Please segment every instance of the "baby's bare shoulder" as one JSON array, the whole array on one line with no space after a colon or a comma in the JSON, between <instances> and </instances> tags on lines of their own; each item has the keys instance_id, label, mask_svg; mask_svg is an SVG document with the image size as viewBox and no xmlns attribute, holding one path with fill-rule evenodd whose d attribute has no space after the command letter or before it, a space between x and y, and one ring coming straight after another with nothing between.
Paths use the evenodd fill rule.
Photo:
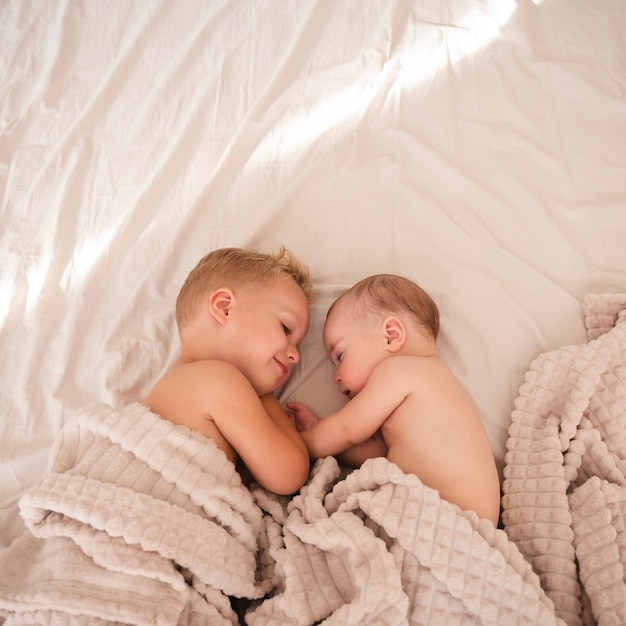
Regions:
<instances>
[{"instance_id":1,"label":"baby's bare shoulder","mask_svg":"<svg viewBox=\"0 0 626 626\"><path fill-rule=\"evenodd\" d=\"M412 374L418 373L421 374L427 374L435 376L451 376L452 372L446 363L437 356L398 355L387 359L381 362L377 368L380 368L394 374L405 372Z\"/></svg>"},{"instance_id":2,"label":"baby's bare shoulder","mask_svg":"<svg viewBox=\"0 0 626 626\"><path fill-rule=\"evenodd\" d=\"M408 355L397 355L384 360L375 367L368 381L368 386L378 389L385 389L387 394L392 389L397 389L399 393L406 394L419 389L423 392L429 389L441 388L442 385L451 386L456 385L456 379L449 367L438 357L427 357Z\"/></svg>"}]
</instances>

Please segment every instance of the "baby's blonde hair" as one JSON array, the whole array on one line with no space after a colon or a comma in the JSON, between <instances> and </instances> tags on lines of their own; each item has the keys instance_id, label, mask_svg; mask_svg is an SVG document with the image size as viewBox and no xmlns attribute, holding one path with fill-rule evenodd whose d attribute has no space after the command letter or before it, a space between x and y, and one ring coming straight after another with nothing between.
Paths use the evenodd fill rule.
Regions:
<instances>
[{"instance_id":1,"label":"baby's blonde hair","mask_svg":"<svg viewBox=\"0 0 626 626\"><path fill-rule=\"evenodd\" d=\"M390 274L378 274L363 279L354 285L334 302L328 312L329 316L336 304L345 299L350 299L359 309L363 313L373 313L391 314L405 312L413 316L417 323L426 329L431 335L433 339L437 338L440 324L438 307L430 296L418 285L414 282L401 276Z\"/></svg>"},{"instance_id":2,"label":"baby's blonde hair","mask_svg":"<svg viewBox=\"0 0 626 626\"><path fill-rule=\"evenodd\" d=\"M302 290L310 306L315 301L315 292L311 282L308 267L283 245L276 254L272 254L232 247L214 250L202 258L189 274L180 291L176 303L176 321L180 328L193 316L199 298L213 289L223 286L234 286L252 283L262 284L286 275L293 278Z\"/></svg>"}]
</instances>

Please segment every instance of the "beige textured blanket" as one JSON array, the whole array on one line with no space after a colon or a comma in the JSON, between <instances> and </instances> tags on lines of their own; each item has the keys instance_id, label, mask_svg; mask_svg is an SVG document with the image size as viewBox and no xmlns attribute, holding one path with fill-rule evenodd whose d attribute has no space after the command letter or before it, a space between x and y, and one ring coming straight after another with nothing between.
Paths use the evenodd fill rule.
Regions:
<instances>
[{"instance_id":1,"label":"beige textured blanket","mask_svg":"<svg viewBox=\"0 0 626 626\"><path fill-rule=\"evenodd\" d=\"M140 404L133 404L118 412L103 404L87 408L76 423L64 430L53 451L49 472L43 482L20 501L21 512L29 531L0 554L0 608L8 618L6 624L87 624L126 623L147 626L157 625L238 623L228 597L233 594L254 598L262 596L268 587L255 584L257 538L262 528L261 514L232 464L210 439L156 417Z\"/></svg>"},{"instance_id":2,"label":"beige textured blanket","mask_svg":"<svg viewBox=\"0 0 626 626\"><path fill-rule=\"evenodd\" d=\"M328 457L317 462L311 482L283 509L280 500L265 493L257 494L265 509L274 513L265 519L268 525L263 553L274 588L273 595L247 614L247 622L252 625L269 624L342 624L414 625L476 624L494 625L534 624L563 624L555 616L553 606L541 589L537 578L514 544L489 522L440 499L437 492L423 486L415 476L405 474L384 458L370 459L343 480L336 482L339 470L334 458Z\"/></svg>"},{"instance_id":3,"label":"beige textured blanket","mask_svg":"<svg viewBox=\"0 0 626 626\"><path fill-rule=\"evenodd\" d=\"M504 532L471 513L464 513L385 459L372 459L342 480L337 462L329 457L315 464L308 484L293 498L280 497L256 487L251 493L242 483L234 467L209 439L158 418L139 404L117 411L100 404L86 411L77 423L65 430L55 447L49 472L42 484L22 499L20 506L29 531L0 554L0 609L10 626L23 624L100 626L104 624L171 625L236 623L243 613L247 624L529 624L562 625L530 566Z\"/></svg>"},{"instance_id":4,"label":"beige textured blanket","mask_svg":"<svg viewBox=\"0 0 626 626\"><path fill-rule=\"evenodd\" d=\"M543 587L554 603L557 614L572 626L582 624L626 624L626 529L624 518L626 511L626 295L606 295L587 296L584 307L589 343L566 347L541 355L531 365L515 403L508 439L504 473L503 520L507 532L539 574Z\"/></svg>"}]
</instances>

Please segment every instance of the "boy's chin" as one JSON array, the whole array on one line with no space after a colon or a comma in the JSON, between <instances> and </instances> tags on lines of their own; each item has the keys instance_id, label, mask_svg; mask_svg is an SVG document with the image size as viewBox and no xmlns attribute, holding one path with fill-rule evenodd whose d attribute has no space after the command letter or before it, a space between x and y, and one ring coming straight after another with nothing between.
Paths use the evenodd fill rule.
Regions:
<instances>
[{"instance_id":1,"label":"boy's chin","mask_svg":"<svg viewBox=\"0 0 626 626\"><path fill-rule=\"evenodd\" d=\"M287 379L276 382L264 384L260 383L257 385L253 385L257 394L261 397L270 394L275 394L285 383Z\"/></svg>"}]
</instances>

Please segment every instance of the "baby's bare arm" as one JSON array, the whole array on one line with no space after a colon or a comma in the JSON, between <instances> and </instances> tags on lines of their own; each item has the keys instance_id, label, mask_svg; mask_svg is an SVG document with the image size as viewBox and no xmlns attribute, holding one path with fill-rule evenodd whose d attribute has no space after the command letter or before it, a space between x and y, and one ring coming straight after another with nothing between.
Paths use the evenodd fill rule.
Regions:
<instances>
[{"instance_id":1,"label":"baby's bare arm","mask_svg":"<svg viewBox=\"0 0 626 626\"><path fill-rule=\"evenodd\" d=\"M339 461L343 464L349 467L354 468L360 467L365 460L387 455L387 448L379 429L373 436L359 444L354 445L343 452L337 455ZM285 404L290 411L297 430L300 434L311 429L318 423L319 419L314 413L304 405L298 402L289 402Z\"/></svg>"},{"instance_id":2,"label":"baby's bare arm","mask_svg":"<svg viewBox=\"0 0 626 626\"><path fill-rule=\"evenodd\" d=\"M367 459L387 456L388 450L380 430L378 430L373 436L361 443L353 446L336 456L340 463L351 468L359 468Z\"/></svg>"},{"instance_id":3,"label":"baby's bare arm","mask_svg":"<svg viewBox=\"0 0 626 626\"><path fill-rule=\"evenodd\" d=\"M311 428L316 425L319 419L308 407L298 402L287 402L286 405L289 410L292 417L294 425L298 432L301 433Z\"/></svg>"},{"instance_id":4,"label":"baby's bare arm","mask_svg":"<svg viewBox=\"0 0 626 626\"><path fill-rule=\"evenodd\" d=\"M365 387L339 411L319 420L315 425L301 434L312 457L317 458L329 455L337 455L358 444L362 444L377 432L392 412L403 402L410 390L406 376L398 375L401 369L395 362L397 358L384 360L372 372Z\"/></svg>"}]
</instances>

